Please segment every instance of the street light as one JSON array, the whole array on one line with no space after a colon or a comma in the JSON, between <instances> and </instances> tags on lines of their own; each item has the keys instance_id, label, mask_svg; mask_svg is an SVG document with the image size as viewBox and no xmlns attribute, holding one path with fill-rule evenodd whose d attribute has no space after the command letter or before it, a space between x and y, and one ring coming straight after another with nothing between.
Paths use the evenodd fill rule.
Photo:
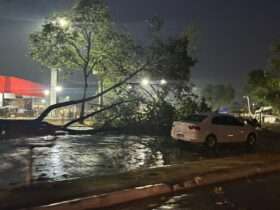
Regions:
<instances>
[{"instance_id":1,"label":"street light","mask_svg":"<svg viewBox=\"0 0 280 210\"><path fill-rule=\"evenodd\" d=\"M45 96L49 96L50 92L49 90L44 90L44 94Z\"/></svg>"},{"instance_id":2,"label":"street light","mask_svg":"<svg viewBox=\"0 0 280 210\"><path fill-rule=\"evenodd\" d=\"M150 80L146 78L144 78L143 80L142 78L141 85L144 86L148 86L150 84Z\"/></svg>"},{"instance_id":3,"label":"street light","mask_svg":"<svg viewBox=\"0 0 280 210\"><path fill-rule=\"evenodd\" d=\"M166 85L167 83L168 82L164 79L161 79L160 82L161 85Z\"/></svg>"},{"instance_id":4,"label":"street light","mask_svg":"<svg viewBox=\"0 0 280 210\"><path fill-rule=\"evenodd\" d=\"M58 92L62 92L63 91L63 87L61 86L56 86L55 91Z\"/></svg>"},{"instance_id":5,"label":"street light","mask_svg":"<svg viewBox=\"0 0 280 210\"><path fill-rule=\"evenodd\" d=\"M63 17L58 17L57 20L58 25L63 29L67 28L70 24L70 21L66 19L68 18Z\"/></svg>"}]
</instances>

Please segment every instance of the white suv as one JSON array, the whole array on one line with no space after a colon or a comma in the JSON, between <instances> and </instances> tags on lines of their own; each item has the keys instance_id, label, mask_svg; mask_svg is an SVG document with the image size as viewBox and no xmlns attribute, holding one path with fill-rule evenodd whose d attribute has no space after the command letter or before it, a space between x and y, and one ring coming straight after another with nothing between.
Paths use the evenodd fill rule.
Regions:
<instances>
[{"instance_id":1,"label":"white suv","mask_svg":"<svg viewBox=\"0 0 280 210\"><path fill-rule=\"evenodd\" d=\"M176 140L180 140L193 143L203 143L209 148L214 148L217 143L227 143L242 142L246 142L248 146L254 146L256 142L256 132L254 127L238 119L233 116L225 114L209 113L203 114L195 114L188 116L184 122L180 121L175 121L172 128L171 133L172 138Z\"/></svg>"}]
</instances>

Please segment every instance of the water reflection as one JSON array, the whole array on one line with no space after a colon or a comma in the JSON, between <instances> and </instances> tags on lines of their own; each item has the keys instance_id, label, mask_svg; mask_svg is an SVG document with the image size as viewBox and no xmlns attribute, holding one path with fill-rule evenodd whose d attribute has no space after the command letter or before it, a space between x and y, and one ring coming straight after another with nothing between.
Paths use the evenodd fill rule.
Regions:
<instances>
[{"instance_id":1,"label":"water reflection","mask_svg":"<svg viewBox=\"0 0 280 210\"><path fill-rule=\"evenodd\" d=\"M140 137L136 136L86 136L80 137L68 136L67 139L65 137L57 140L55 146L51 148L39 148L34 151L34 163L35 167L33 173L36 178L48 177L50 179L60 180L70 177L93 176L124 172L141 168L159 167L165 165L194 160L198 158L199 154L195 152L191 152L182 146L179 146L173 141L168 138L151 137L147 136Z\"/></svg>"},{"instance_id":2,"label":"water reflection","mask_svg":"<svg viewBox=\"0 0 280 210\"><path fill-rule=\"evenodd\" d=\"M106 175L143 168L159 167L162 166L187 162L210 157L201 152L200 147L190 145L174 141L169 138L145 136L97 136L68 136L60 137L54 141L52 146L34 148L33 153L33 180L41 181L58 180L81 177ZM46 141L42 138L36 139L21 139L2 143L0 150L3 162L0 168L0 179L10 180L18 175L12 172L16 169L23 171L27 167L23 163L28 160L28 148L24 148L31 143Z\"/></svg>"},{"instance_id":3,"label":"water reflection","mask_svg":"<svg viewBox=\"0 0 280 210\"><path fill-rule=\"evenodd\" d=\"M41 179L47 179L53 177L57 177L57 176L61 177L64 175L64 171L63 150L61 149L61 145L55 145L52 147L45 147L35 148L33 152L33 158L32 156L33 162L33 176L35 177L35 181L37 179L43 180Z\"/></svg>"}]
</instances>

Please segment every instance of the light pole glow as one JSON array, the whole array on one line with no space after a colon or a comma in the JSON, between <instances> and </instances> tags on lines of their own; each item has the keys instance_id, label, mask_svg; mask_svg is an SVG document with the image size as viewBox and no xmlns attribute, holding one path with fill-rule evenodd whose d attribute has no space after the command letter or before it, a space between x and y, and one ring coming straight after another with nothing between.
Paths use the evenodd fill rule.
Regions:
<instances>
[{"instance_id":1,"label":"light pole glow","mask_svg":"<svg viewBox=\"0 0 280 210\"><path fill-rule=\"evenodd\" d=\"M146 78L144 78L143 80L142 78L141 85L144 86L148 86L150 84L150 80Z\"/></svg>"},{"instance_id":2,"label":"light pole glow","mask_svg":"<svg viewBox=\"0 0 280 210\"><path fill-rule=\"evenodd\" d=\"M160 82L161 85L166 85L167 83L168 82L164 79L161 79Z\"/></svg>"},{"instance_id":3,"label":"light pole glow","mask_svg":"<svg viewBox=\"0 0 280 210\"><path fill-rule=\"evenodd\" d=\"M62 92L63 91L63 87L61 86L56 86L55 91L58 92Z\"/></svg>"},{"instance_id":4,"label":"light pole glow","mask_svg":"<svg viewBox=\"0 0 280 210\"><path fill-rule=\"evenodd\" d=\"M44 94L45 96L49 96L50 95L50 91L48 90L44 90Z\"/></svg>"},{"instance_id":5,"label":"light pole glow","mask_svg":"<svg viewBox=\"0 0 280 210\"><path fill-rule=\"evenodd\" d=\"M66 28L70 25L70 21L68 20L66 19L68 18L62 17L58 17L57 20L58 25L62 28L65 29Z\"/></svg>"}]
</instances>

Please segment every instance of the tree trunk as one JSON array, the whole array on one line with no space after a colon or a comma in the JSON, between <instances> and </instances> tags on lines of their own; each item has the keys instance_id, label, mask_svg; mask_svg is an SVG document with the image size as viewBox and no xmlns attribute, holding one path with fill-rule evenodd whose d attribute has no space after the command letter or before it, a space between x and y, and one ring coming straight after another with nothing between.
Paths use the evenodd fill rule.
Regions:
<instances>
[{"instance_id":1,"label":"tree trunk","mask_svg":"<svg viewBox=\"0 0 280 210\"><path fill-rule=\"evenodd\" d=\"M97 92L102 93L104 90L104 86L103 79L101 78L99 79L99 83L98 87L99 91ZM99 98L99 107L102 108L104 104L104 101L103 96L102 94Z\"/></svg>"},{"instance_id":2,"label":"tree trunk","mask_svg":"<svg viewBox=\"0 0 280 210\"><path fill-rule=\"evenodd\" d=\"M84 118L83 117L85 113L85 105L86 101L85 100L87 96L88 82L88 77L86 72L84 72L84 84L83 95L82 100L83 100L81 104L80 118Z\"/></svg>"}]
</instances>

